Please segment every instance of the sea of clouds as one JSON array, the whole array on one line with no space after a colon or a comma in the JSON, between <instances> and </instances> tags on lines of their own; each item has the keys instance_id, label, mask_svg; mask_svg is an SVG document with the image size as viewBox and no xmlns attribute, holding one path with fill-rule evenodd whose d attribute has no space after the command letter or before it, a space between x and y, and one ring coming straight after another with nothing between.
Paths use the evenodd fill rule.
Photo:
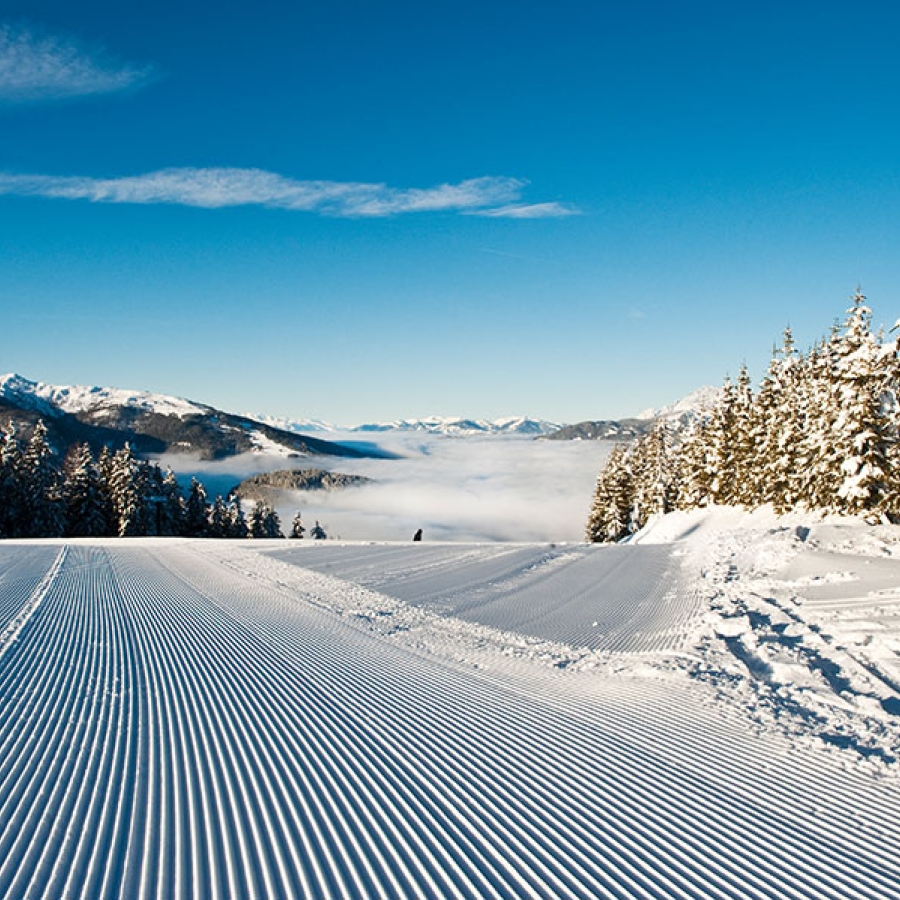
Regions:
<instances>
[{"instance_id":1,"label":"sea of clouds","mask_svg":"<svg viewBox=\"0 0 900 900\"><path fill-rule=\"evenodd\" d=\"M248 474L287 468L322 468L372 478L372 484L331 492L292 492L277 508L286 534L298 509L308 529L318 520L331 538L366 541L410 541L416 529L423 529L425 541L535 541L562 542L582 540L597 474L611 447L608 442L539 440L517 437L448 437L408 433L389 433L375 437L379 448L398 458L358 459L313 458L300 460L249 455L214 463L196 462L186 468L184 456L167 459L176 472L194 474L206 484L210 497L227 491ZM360 435L329 435L329 439L354 443Z\"/></svg>"}]
</instances>

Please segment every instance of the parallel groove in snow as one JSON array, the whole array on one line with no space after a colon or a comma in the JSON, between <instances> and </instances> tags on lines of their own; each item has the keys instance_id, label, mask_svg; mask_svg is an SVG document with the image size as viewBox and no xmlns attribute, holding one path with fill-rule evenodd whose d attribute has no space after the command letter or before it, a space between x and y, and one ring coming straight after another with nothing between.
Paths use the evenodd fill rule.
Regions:
<instances>
[{"instance_id":1,"label":"parallel groove in snow","mask_svg":"<svg viewBox=\"0 0 900 900\"><path fill-rule=\"evenodd\" d=\"M690 828L690 823L682 822L684 823L678 823L677 827L686 827ZM735 895L740 896L744 896L742 889ZM741 880L745 880L745 876L742 872L740 875ZM503 716L502 708L497 714ZM678 832L673 830L672 834L676 834ZM389 702L389 697L386 697L385 700ZM789 865L789 861L786 857L786 861ZM652 812L651 814L650 814L652 819Z\"/></svg>"},{"instance_id":2,"label":"parallel groove in snow","mask_svg":"<svg viewBox=\"0 0 900 900\"><path fill-rule=\"evenodd\" d=\"M692 704L690 689L635 677L602 684L513 663L484 672L432 657L303 601L304 575L279 585L266 560L247 551L196 545L124 545L105 548L74 544L28 623L0 661L0 897L169 898L391 897L480 898L900 898L898 792L850 775L838 783L828 760L802 753L774 758L785 749L776 740L754 743L742 728ZM802 807L814 790L831 821ZM866 817L863 824L846 824L850 807ZM253 579L234 571L254 558ZM309 585L335 585L310 575Z\"/></svg>"},{"instance_id":3,"label":"parallel groove in snow","mask_svg":"<svg viewBox=\"0 0 900 900\"><path fill-rule=\"evenodd\" d=\"M0 547L0 632L4 631L20 611L57 559L61 548L53 545L24 545L8 544Z\"/></svg>"}]
</instances>

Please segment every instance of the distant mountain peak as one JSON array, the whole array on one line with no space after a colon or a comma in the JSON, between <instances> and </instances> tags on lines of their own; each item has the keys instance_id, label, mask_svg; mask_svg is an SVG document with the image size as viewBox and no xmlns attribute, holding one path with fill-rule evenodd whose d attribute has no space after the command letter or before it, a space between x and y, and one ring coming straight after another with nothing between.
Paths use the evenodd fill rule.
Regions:
<instances>
[{"instance_id":1,"label":"distant mountain peak","mask_svg":"<svg viewBox=\"0 0 900 900\"><path fill-rule=\"evenodd\" d=\"M679 418L686 414L690 414L709 409L716 404L721 393L721 388L712 386L703 386L674 402L657 409L647 409L633 417L639 420L647 420Z\"/></svg>"},{"instance_id":2,"label":"distant mountain peak","mask_svg":"<svg viewBox=\"0 0 900 900\"><path fill-rule=\"evenodd\" d=\"M699 414L713 407L720 396L721 389L707 386L694 391L683 398L662 408L646 410L633 417L616 420L590 420L563 427L546 437L555 440L609 440L623 442L629 442L646 434L652 429L654 422L662 420L677 430L684 427Z\"/></svg>"}]
</instances>

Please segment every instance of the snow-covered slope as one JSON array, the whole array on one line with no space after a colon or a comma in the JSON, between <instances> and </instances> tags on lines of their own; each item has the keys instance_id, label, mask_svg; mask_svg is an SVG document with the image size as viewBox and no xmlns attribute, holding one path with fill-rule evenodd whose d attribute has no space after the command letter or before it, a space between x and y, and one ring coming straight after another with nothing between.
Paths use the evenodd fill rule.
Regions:
<instances>
[{"instance_id":1,"label":"snow-covered slope","mask_svg":"<svg viewBox=\"0 0 900 900\"><path fill-rule=\"evenodd\" d=\"M338 544L307 542L140 541L0 543L0 897L148 898L644 898L897 899L900 894L900 781L897 759L900 541L896 529L744 521L729 529L713 513L659 524L637 546Z\"/></svg>"}]
</instances>

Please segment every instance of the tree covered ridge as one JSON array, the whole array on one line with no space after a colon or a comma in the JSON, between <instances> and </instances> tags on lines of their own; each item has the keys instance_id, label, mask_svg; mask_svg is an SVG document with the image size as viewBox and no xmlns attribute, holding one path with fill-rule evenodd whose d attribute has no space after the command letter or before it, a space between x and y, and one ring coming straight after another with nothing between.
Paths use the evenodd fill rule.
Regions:
<instances>
[{"instance_id":1,"label":"tree covered ridge","mask_svg":"<svg viewBox=\"0 0 900 900\"><path fill-rule=\"evenodd\" d=\"M0 436L0 538L176 536L230 538L261 537L283 537L278 516L268 504L257 502L247 522L236 494L209 502L203 484L193 478L188 491L182 491L172 470L162 471L158 465L137 458L129 445L114 452L105 446L97 458L87 443L72 445L62 463L47 439L47 428L39 420L27 442L21 442L11 422Z\"/></svg>"},{"instance_id":2,"label":"tree covered ridge","mask_svg":"<svg viewBox=\"0 0 900 900\"><path fill-rule=\"evenodd\" d=\"M656 423L650 433L629 446L617 445L599 474L586 530L587 541L616 542L640 529L655 514L722 503L753 508L770 503L778 514L797 509L867 516L873 520L900 522L900 342L885 345L882 334L872 331L872 313L863 294L856 291L844 322L805 354L798 352L789 327L755 393L744 365L735 381L726 377L717 403L677 435L663 420Z\"/></svg>"}]
</instances>

